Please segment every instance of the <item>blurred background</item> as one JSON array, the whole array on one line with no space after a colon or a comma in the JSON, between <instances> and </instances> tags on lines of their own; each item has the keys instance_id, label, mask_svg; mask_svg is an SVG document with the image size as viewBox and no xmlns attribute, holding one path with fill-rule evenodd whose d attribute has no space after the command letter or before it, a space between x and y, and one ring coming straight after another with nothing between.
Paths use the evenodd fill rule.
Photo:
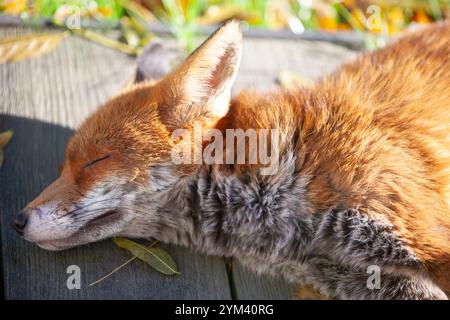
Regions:
<instances>
[{"instance_id":1,"label":"blurred background","mask_svg":"<svg viewBox=\"0 0 450 320\"><path fill-rule=\"evenodd\" d=\"M383 46L389 37L394 36L406 29L444 19L450 16L450 0L344 0L340 1L324 0L34 0L0 0L0 14L16 17L24 23L37 27L53 25L73 31L84 29L92 30L86 35L99 41L106 40L96 36L103 29L114 29L120 32L118 39L120 48L132 54L136 54L152 39L154 32L167 32L173 35L187 52L191 51L196 45L195 39L197 34L210 32L216 25L232 18L240 19L248 31L253 33L296 34L303 34L311 32L323 32L337 34L357 34L366 48L371 49Z\"/></svg>"}]
</instances>

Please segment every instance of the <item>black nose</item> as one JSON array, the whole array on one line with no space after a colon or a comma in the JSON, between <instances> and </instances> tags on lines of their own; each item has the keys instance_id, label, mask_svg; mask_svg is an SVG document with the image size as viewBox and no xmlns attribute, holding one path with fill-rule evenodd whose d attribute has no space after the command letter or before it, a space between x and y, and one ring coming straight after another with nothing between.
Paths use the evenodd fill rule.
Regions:
<instances>
[{"instance_id":1,"label":"black nose","mask_svg":"<svg viewBox=\"0 0 450 320\"><path fill-rule=\"evenodd\" d=\"M27 215L22 211L17 214L17 215L13 225L14 229L21 235L23 235L23 232L27 224L28 220Z\"/></svg>"}]
</instances>

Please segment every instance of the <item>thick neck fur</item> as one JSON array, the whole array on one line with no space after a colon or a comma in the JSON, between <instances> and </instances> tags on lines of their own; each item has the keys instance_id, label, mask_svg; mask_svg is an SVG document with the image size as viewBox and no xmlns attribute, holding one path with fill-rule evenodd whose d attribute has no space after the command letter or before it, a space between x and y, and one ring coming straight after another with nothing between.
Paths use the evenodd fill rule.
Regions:
<instances>
[{"instance_id":1,"label":"thick neck fur","mask_svg":"<svg viewBox=\"0 0 450 320\"><path fill-rule=\"evenodd\" d=\"M261 259L290 260L299 261L306 252L305 247L293 251L289 244L310 242L313 229L313 217L297 219L294 213L302 209L302 190L305 182L300 179L293 179L292 172L285 174L280 173L284 178L277 183L272 184L266 179L251 181L251 177L243 178L222 175L216 168L206 166L199 169L197 173L192 177L183 178L167 191L165 203L159 208L161 215L161 229L158 236L161 240L173 243L192 247L206 253L224 256L232 256L239 259L256 258ZM295 251L299 251L299 257Z\"/></svg>"},{"instance_id":2,"label":"thick neck fur","mask_svg":"<svg viewBox=\"0 0 450 320\"><path fill-rule=\"evenodd\" d=\"M206 254L232 257L254 271L283 277L292 282L310 284L330 297L350 298L445 298L445 294L425 274L417 258L393 232L392 226L369 218L352 209L332 209L317 215L303 214L308 211L307 204L302 201L308 182L307 178L296 175L289 158L282 162L280 176L267 179L238 178L221 174L213 167L200 167L194 176L182 178L172 185L160 190L158 201L159 220L154 222L150 229L143 231L143 236L150 235L164 242L185 246ZM371 265L380 266L385 286L378 290L367 290L367 268ZM164 168L165 178L169 172Z\"/></svg>"}]
</instances>

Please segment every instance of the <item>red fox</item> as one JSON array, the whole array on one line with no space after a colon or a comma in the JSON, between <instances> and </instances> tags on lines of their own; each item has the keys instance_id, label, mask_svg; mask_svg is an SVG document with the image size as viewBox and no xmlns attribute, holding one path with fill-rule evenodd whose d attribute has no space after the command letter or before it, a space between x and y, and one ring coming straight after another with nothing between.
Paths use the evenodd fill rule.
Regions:
<instances>
[{"instance_id":1,"label":"red fox","mask_svg":"<svg viewBox=\"0 0 450 320\"><path fill-rule=\"evenodd\" d=\"M450 289L450 23L440 23L409 34L376 52L366 53L310 86L290 91L278 90L270 93L244 92L231 99L231 89L240 63L242 40L239 23L232 21L222 26L173 71L157 81L149 79L131 86L97 110L74 134L68 143L60 176L16 217L15 228L26 239L47 250L60 250L116 236L151 238L196 249L207 254L233 257L255 272L283 276L299 287L297 297L301 298L306 285L325 297L337 299L448 299ZM181 128L194 135L198 122L203 132L218 131L275 129L279 136L258 139L270 141L270 153L278 155L278 164L271 174L262 174L264 163L173 163L174 147L187 144L192 139L173 135ZM381 281L378 286L369 284L370 270L377 271ZM233 139L224 148L225 153L235 143ZM242 151L249 159L250 147Z\"/></svg>"}]
</instances>

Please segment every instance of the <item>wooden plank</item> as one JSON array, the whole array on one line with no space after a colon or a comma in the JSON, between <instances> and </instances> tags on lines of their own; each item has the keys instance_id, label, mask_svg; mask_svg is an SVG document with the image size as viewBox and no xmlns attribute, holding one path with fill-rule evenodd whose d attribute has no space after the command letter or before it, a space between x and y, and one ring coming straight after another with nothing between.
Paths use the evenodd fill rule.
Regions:
<instances>
[{"instance_id":1,"label":"wooden plank","mask_svg":"<svg viewBox=\"0 0 450 320\"><path fill-rule=\"evenodd\" d=\"M351 58L356 53L345 48L330 43L299 40L273 39L244 39L242 63L234 90L238 92L244 88L250 88L258 90L267 90L275 87L277 78L282 71L292 71L307 80L314 80L338 67L346 60ZM273 278L266 276L256 276L234 262L231 277L234 296L238 299L290 299L292 295L292 287L280 278Z\"/></svg>"},{"instance_id":2,"label":"wooden plank","mask_svg":"<svg viewBox=\"0 0 450 320\"><path fill-rule=\"evenodd\" d=\"M168 277L161 275L143 263L135 261L98 285L91 287L86 285L106 274L129 258L129 254L113 245L110 240L61 252L47 252L21 239L10 227L16 213L57 176L57 169L62 159L65 143L74 128L101 103L116 93L130 79L133 69L134 60L122 54L75 37L70 37L52 52L41 57L8 64L0 65L0 130L12 129L16 133L6 150L4 167L0 171L0 186L1 192L0 211L5 297L9 299L123 299L127 298L146 299L229 299L230 295L227 276L223 259L207 257L191 253L184 249L172 247L167 249L176 259L182 276ZM69 265L77 265L81 268L82 286L81 290L68 290L66 284L67 277L66 270ZM2 28L0 36L12 35L24 32L14 28Z\"/></svg>"}]
</instances>

